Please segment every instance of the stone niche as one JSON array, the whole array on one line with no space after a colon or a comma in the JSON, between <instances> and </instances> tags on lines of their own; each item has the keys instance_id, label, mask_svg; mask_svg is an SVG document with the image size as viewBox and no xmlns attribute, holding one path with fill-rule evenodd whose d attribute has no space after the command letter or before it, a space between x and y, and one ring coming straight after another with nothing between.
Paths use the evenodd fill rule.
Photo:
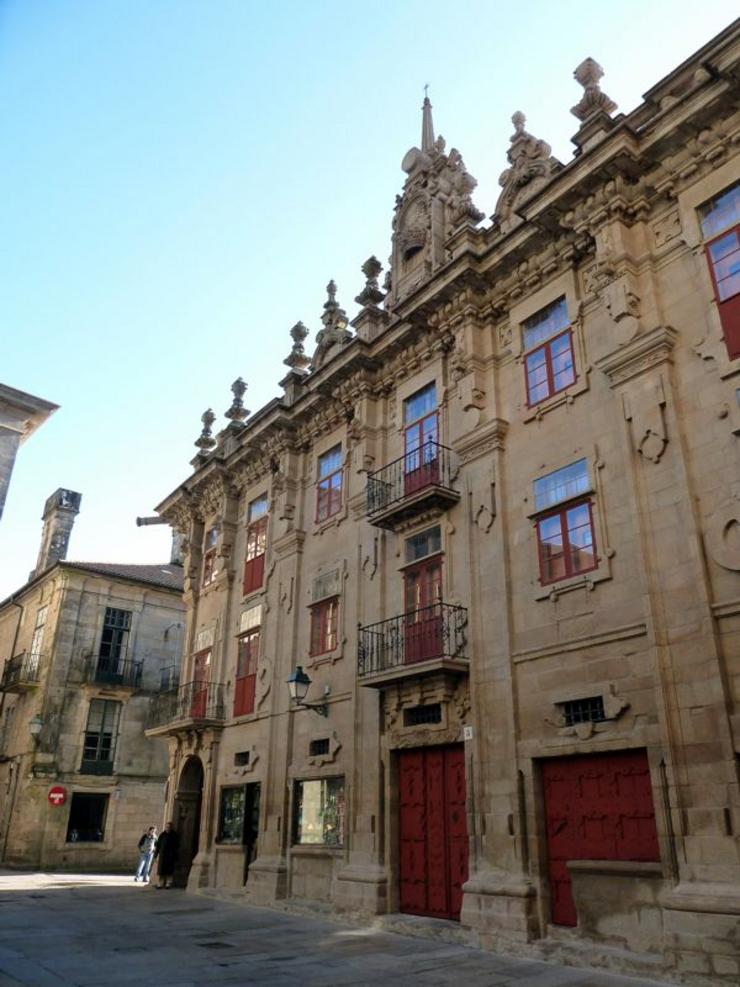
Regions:
<instances>
[{"instance_id":1,"label":"stone niche","mask_svg":"<svg viewBox=\"0 0 740 987\"><path fill-rule=\"evenodd\" d=\"M663 911L659 900L664 886L661 863L647 862L599 860L574 860L567 863L571 877L573 895L578 918L578 930L583 936L606 945L621 946L638 953L661 953L663 948Z\"/></svg>"}]
</instances>

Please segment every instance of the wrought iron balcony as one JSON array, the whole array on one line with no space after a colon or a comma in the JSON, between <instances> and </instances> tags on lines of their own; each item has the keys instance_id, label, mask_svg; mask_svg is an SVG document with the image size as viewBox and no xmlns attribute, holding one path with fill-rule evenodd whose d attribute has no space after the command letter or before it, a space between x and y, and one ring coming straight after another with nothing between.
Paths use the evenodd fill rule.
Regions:
<instances>
[{"instance_id":1,"label":"wrought iron balcony","mask_svg":"<svg viewBox=\"0 0 740 987\"><path fill-rule=\"evenodd\" d=\"M143 671L143 661L118 659L106 656L90 656L88 667L88 675L87 680L91 683L111 687L118 687L131 690L140 689Z\"/></svg>"},{"instance_id":2,"label":"wrought iron balcony","mask_svg":"<svg viewBox=\"0 0 740 987\"><path fill-rule=\"evenodd\" d=\"M39 684L40 669L44 656L38 654L24 652L6 661L0 685L1 690L7 692L22 692Z\"/></svg>"},{"instance_id":3,"label":"wrought iron balcony","mask_svg":"<svg viewBox=\"0 0 740 987\"><path fill-rule=\"evenodd\" d=\"M94 759L87 759L83 758L79 770L80 774L97 775L113 775L113 761L109 759L98 758Z\"/></svg>"},{"instance_id":4,"label":"wrought iron balcony","mask_svg":"<svg viewBox=\"0 0 740 987\"><path fill-rule=\"evenodd\" d=\"M224 684L205 681L191 681L154 697L151 702L147 733L151 735L160 735L189 726L220 725L224 720Z\"/></svg>"},{"instance_id":5,"label":"wrought iron balcony","mask_svg":"<svg viewBox=\"0 0 740 987\"><path fill-rule=\"evenodd\" d=\"M466 654L468 611L462 606L440 603L359 628L358 674L364 685L381 686L396 679L439 670L460 674L467 674L469 662Z\"/></svg>"},{"instance_id":6,"label":"wrought iron balcony","mask_svg":"<svg viewBox=\"0 0 740 987\"><path fill-rule=\"evenodd\" d=\"M405 454L379 470L368 474L367 489L367 514L371 524L392 529L400 522L434 506L446 509L459 501L460 493L451 486L459 470L456 454L450 449L436 442L428 441L418 448Z\"/></svg>"}]
</instances>

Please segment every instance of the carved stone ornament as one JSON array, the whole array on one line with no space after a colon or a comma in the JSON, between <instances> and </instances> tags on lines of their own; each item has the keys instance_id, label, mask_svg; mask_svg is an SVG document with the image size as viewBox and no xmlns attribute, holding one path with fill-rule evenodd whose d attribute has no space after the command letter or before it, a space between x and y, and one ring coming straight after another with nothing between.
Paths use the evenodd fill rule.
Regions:
<instances>
[{"instance_id":1,"label":"carved stone ornament","mask_svg":"<svg viewBox=\"0 0 740 987\"><path fill-rule=\"evenodd\" d=\"M212 436L212 427L215 421L215 414L210 408L205 411L201 417L202 427L201 433L194 443L195 446L204 452L208 451L214 448L217 444L215 440Z\"/></svg>"},{"instance_id":2,"label":"carved stone ornament","mask_svg":"<svg viewBox=\"0 0 740 987\"><path fill-rule=\"evenodd\" d=\"M577 692L567 697L556 699L554 703L557 712L544 717L545 722L551 726L557 728L559 736L575 736L582 740L587 740L596 733L609 729L609 721L617 720L629 707L629 703L614 692L614 687L611 683L607 688L600 692L593 688L585 689L581 694ZM587 720L570 725L566 725L565 714L562 706L567 702L596 696L602 699L604 715L604 720L600 721Z\"/></svg>"},{"instance_id":3,"label":"carved stone ornament","mask_svg":"<svg viewBox=\"0 0 740 987\"><path fill-rule=\"evenodd\" d=\"M666 400L661 380L652 391L634 398L623 395L624 418L630 423L632 441L635 451L648 461L655 463L659 462L668 443L664 412Z\"/></svg>"},{"instance_id":4,"label":"carved stone ornament","mask_svg":"<svg viewBox=\"0 0 740 987\"><path fill-rule=\"evenodd\" d=\"M250 413L244 406L243 398L248 386L240 376L231 384L231 389L233 396L231 407L225 413L225 417L233 421L240 422L247 418Z\"/></svg>"},{"instance_id":5,"label":"carved stone ornament","mask_svg":"<svg viewBox=\"0 0 740 987\"><path fill-rule=\"evenodd\" d=\"M574 70L574 78L584 89L584 93L578 104L571 108L571 113L583 122L596 113L602 112L609 115L617 108L617 104L608 97L601 89L598 83L604 74L602 67L593 59L588 57Z\"/></svg>"},{"instance_id":6,"label":"carved stone ornament","mask_svg":"<svg viewBox=\"0 0 740 987\"><path fill-rule=\"evenodd\" d=\"M721 567L730 571L740 571L740 493L725 502L718 507L707 521L705 541L708 554L713 561Z\"/></svg>"},{"instance_id":7,"label":"carved stone ornament","mask_svg":"<svg viewBox=\"0 0 740 987\"><path fill-rule=\"evenodd\" d=\"M385 294L380 290L378 278L382 270L382 265L375 256L372 256L363 264L361 269L366 278L366 282L365 286L355 300L358 304L364 307L376 307L385 299Z\"/></svg>"},{"instance_id":8,"label":"carved stone ornament","mask_svg":"<svg viewBox=\"0 0 740 987\"><path fill-rule=\"evenodd\" d=\"M327 286L327 300L324 305L324 311L322 317L323 329L318 332L316 339L316 346L311 363L311 369L318 370L324 362L328 351L334 346L343 346L352 340L352 335L348 328L348 318L343 308L339 304L336 299L337 288L335 283L332 279Z\"/></svg>"},{"instance_id":9,"label":"carved stone ornament","mask_svg":"<svg viewBox=\"0 0 740 987\"><path fill-rule=\"evenodd\" d=\"M526 119L523 113L516 111L511 118L516 130L510 139L511 145L506 155L511 166L499 176L499 184L503 187L492 218L502 232L507 232L523 221L516 214L516 209L543 187L553 175L562 169L562 164L551 155L551 147L545 141L535 138L525 130Z\"/></svg>"},{"instance_id":10,"label":"carved stone ornament","mask_svg":"<svg viewBox=\"0 0 740 987\"><path fill-rule=\"evenodd\" d=\"M283 362L296 372L303 373L307 370L311 362L309 357L305 354L304 342L308 334L308 330L300 320L290 329L290 335L293 341L291 352Z\"/></svg>"},{"instance_id":11,"label":"carved stone ornament","mask_svg":"<svg viewBox=\"0 0 740 987\"><path fill-rule=\"evenodd\" d=\"M406 680L384 690L383 697L384 726L389 748L407 748L457 742L463 739L463 731L470 709L470 699L467 679L452 678L442 674L419 679ZM441 708L441 723L405 726L403 713L404 709L434 705L439 704Z\"/></svg>"}]
</instances>

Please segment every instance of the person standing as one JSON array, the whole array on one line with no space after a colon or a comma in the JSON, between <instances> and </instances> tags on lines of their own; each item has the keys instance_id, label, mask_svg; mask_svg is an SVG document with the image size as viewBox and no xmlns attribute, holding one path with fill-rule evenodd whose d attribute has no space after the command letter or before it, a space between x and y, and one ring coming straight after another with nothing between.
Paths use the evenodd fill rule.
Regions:
<instances>
[{"instance_id":1,"label":"person standing","mask_svg":"<svg viewBox=\"0 0 740 987\"><path fill-rule=\"evenodd\" d=\"M134 879L135 883L140 880L144 883L148 883L155 852L157 840L157 832L155 827L151 826L142 836L138 844L138 848L140 856Z\"/></svg>"},{"instance_id":2,"label":"person standing","mask_svg":"<svg viewBox=\"0 0 740 987\"><path fill-rule=\"evenodd\" d=\"M179 837L171 821L166 823L165 828L156 840L155 855L158 861L158 871L159 881L158 888L172 887L179 844Z\"/></svg>"}]
</instances>

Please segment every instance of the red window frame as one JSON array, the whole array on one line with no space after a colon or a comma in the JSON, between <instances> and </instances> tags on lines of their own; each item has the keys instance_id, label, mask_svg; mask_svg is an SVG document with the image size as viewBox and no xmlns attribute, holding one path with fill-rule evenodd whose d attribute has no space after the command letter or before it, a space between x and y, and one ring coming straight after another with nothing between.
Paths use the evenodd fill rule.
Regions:
<instances>
[{"instance_id":1,"label":"red window frame","mask_svg":"<svg viewBox=\"0 0 740 987\"><path fill-rule=\"evenodd\" d=\"M343 468L341 461L341 445L332 448L318 458L318 472L315 522L320 523L339 513L342 506ZM337 469L326 475L322 475L322 461L339 451L340 456L340 465Z\"/></svg>"},{"instance_id":2,"label":"red window frame","mask_svg":"<svg viewBox=\"0 0 740 987\"><path fill-rule=\"evenodd\" d=\"M540 579L541 585L547 585L594 570L598 567L598 562L593 513L592 500L585 498L572 503L563 504L554 509L545 512L536 520L536 525ZM568 515L584 507L588 510L587 524L590 535L590 542L586 545L577 545L573 543L573 533L585 527L583 523L573 525ZM547 555L548 538L543 538L542 532L543 526L555 518L559 519L559 531L561 551ZM592 555L592 564L578 568L574 563L577 553L589 547ZM563 559L563 572L552 575L552 562L557 559Z\"/></svg>"},{"instance_id":3,"label":"red window frame","mask_svg":"<svg viewBox=\"0 0 740 987\"><path fill-rule=\"evenodd\" d=\"M571 329L567 328L526 353L524 357L525 375L525 381L527 392L527 407L534 407L556 394L573 385L577 379ZM563 338L567 338L567 348L560 353L554 354L555 358L561 357L565 352L569 356L570 362L565 369L570 371L570 379L559 387L555 387L555 376L566 371L554 371L554 364L553 349ZM544 365L545 371L545 380L540 380L533 383L531 377L534 370L538 370ZM548 392L533 400L533 391L546 382ZM541 352L544 357L544 362L532 367L532 362Z\"/></svg>"},{"instance_id":4,"label":"red window frame","mask_svg":"<svg viewBox=\"0 0 740 987\"><path fill-rule=\"evenodd\" d=\"M268 519L266 515L248 525L247 534L247 540L243 584L243 594L245 595L261 588L264 580L265 559L267 535L267 527Z\"/></svg>"},{"instance_id":5,"label":"red window frame","mask_svg":"<svg viewBox=\"0 0 740 987\"><path fill-rule=\"evenodd\" d=\"M237 666L235 680L233 716L250 714L254 712L257 668L259 658L261 627L256 627L244 634L238 638Z\"/></svg>"},{"instance_id":6,"label":"red window frame","mask_svg":"<svg viewBox=\"0 0 740 987\"><path fill-rule=\"evenodd\" d=\"M332 597L311 606L310 645L309 655L314 656L324 654L333 650L337 647L338 637L338 597Z\"/></svg>"},{"instance_id":7,"label":"red window frame","mask_svg":"<svg viewBox=\"0 0 740 987\"><path fill-rule=\"evenodd\" d=\"M729 227L705 243L705 254L710 273L715 300L730 360L740 358L740 289L725 298L721 298L721 288L722 282L728 279L731 274L718 278L717 273L718 262L725 260L734 253L740 254L740 223ZM712 257L711 248L721 240L734 235L736 243L735 248L716 260Z\"/></svg>"}]
</instances>

